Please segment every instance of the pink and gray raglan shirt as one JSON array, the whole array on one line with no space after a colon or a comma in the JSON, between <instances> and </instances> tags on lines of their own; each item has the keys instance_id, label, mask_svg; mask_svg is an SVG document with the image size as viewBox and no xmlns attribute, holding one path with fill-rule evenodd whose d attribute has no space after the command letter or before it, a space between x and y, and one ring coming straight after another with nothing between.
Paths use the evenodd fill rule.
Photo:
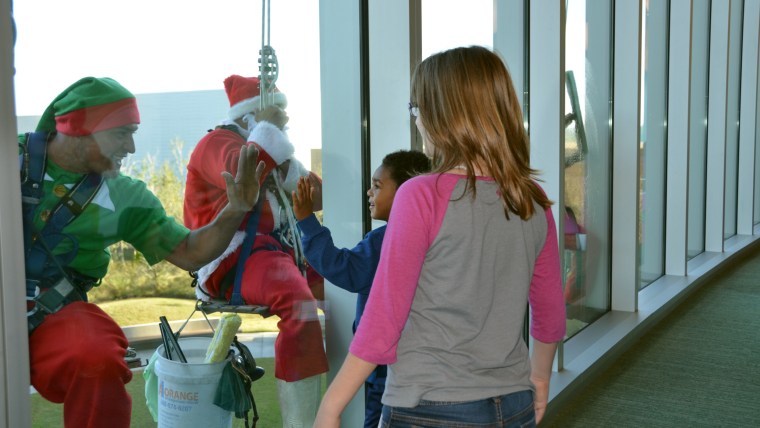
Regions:
<instances>
[{"instance_id":1,"label":"pink and gray raglan shirt","mask_svg":"<svg viewBox=\"0 0 760 428\"><path fill-rule=\"evenodd\" d=\"M479 177L476 181L477 196L474 200L469 193L465 194L466 176L450 174L416 176L403 184L396 194L382 247L381 257L365 312L349 351L365 361L389 366L383 405L414 408L421 400L457 402L471 401L532 389L528 349L522 336L527 303L531 306L530 334L539 341L549 343L563 340L566 325L556 229L552 212L535 204L537 213L525 221L516 215L505 216L498 186L491 178Z\"/></svg>"}]
</instances>

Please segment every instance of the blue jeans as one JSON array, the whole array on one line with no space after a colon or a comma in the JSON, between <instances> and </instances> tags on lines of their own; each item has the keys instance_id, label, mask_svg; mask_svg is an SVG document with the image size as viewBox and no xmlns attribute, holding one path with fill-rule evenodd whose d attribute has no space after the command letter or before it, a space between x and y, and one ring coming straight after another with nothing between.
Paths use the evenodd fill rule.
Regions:
<instances>
[{"instance_id":1,"label":"blue jeans","mask_svg":"<svg viewBox=\"0 0 760 428\"><path fill-rule=\"evenodd\" d=\"M471 402L445 402L421 401L417 407L410 408L383 406L380 428L498 428L536 427L532 390L528 390Z\"/></svg>"}]
</instances>

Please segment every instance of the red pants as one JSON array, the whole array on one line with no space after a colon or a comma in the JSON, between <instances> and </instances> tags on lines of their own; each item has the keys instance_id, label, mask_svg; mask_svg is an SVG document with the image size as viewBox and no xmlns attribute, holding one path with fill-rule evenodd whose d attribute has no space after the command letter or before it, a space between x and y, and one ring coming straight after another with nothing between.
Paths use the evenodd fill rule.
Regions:
<instances>
[{"instance_id":1,"label":"red pants","mask_svg":"<svg viewBox=\"0 0 760 428\"><path fill-rule=\"evenodd\" d=\"M121 328L104 312L94 304L75 302L66 306L58 312L48 316L29 338L32 386L47 400L64 404L64 425L68 428L87 428L91 427L126 428L130 426L132 400L124 386L132 379L132 373L124 361L125 351L128 343Z\"/></svg>"},{"instance_id":2,"label":"red pants","mask_svg":"<svg viewBox=\"0 0 760 428\"><path fill-rule=\"evenodd\" d=\"M279 332L275 344L275 378L291 382L327 372L328 366L323 343L322 329L317 314L317 303L312 291L290 255L280 251L271 251L266 250L253 252L246 262L241 291L244 301L249 303L269 306L270 312L280 317Z\"/></svg>"}]
</instances>

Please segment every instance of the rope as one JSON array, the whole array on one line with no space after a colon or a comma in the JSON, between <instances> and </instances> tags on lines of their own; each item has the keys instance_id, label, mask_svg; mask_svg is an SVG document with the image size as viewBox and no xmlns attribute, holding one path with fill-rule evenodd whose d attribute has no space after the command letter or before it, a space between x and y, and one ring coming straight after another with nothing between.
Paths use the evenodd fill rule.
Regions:
<instances>
[{"instance_id":1,"label":"rope","mask_svg":"<svg viewBox=\"0 0 760 428\"><path fill-rule=\"evenodd\" d=\"M273 171L270 175L273 177L280 201L281 208L281 212L284 212L287 220L290 237L285 237L291 239L292 243L289 242L294 250L296 263L304 276L306 276L305 262L305 258L302 246L300 232L297 226L294 214L290 204L290 200L285 193L279 173L277 171ZM295 165L290 165L291 169Z\"/></svg>"}]
</instances>

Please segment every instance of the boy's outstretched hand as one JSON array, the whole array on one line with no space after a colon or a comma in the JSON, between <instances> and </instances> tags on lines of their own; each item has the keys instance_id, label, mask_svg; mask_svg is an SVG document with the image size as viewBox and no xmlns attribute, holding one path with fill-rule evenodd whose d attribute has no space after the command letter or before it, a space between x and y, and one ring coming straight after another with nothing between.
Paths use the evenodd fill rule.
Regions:
<instances>
[{"instance_id":1,"label":"boy's outstretched hand","mask_svg":"<svg viewBox=\"0 0 760 428\"><path fill-rule=\"evenodd\" d=\"M297 184L297 191L292 192L293 206L294 215L299 222L311 215L314 211L314 193L316 190L310 181L309 177L300 177Z\"/></svg>"}]
</instances>

